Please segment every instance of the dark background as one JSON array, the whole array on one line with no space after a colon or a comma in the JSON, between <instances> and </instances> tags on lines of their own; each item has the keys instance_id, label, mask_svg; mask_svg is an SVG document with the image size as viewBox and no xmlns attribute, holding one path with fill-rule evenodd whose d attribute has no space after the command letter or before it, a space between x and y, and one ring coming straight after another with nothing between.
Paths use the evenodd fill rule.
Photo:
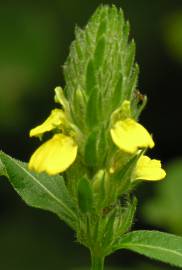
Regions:
<instances>
[{"instance_id":1,"label":"dark background","mask_svg":"<svg viewBox=\"0 0 182 270\"><path fill-rule=\"evenodd\" d=\"M140 74L138 86L141 92L148 95L148 105L140 119L154 135L156 146L151 155L161 159L168 170L176 171L175 167L178 162L179 177L174 176L172 172L168 174L182 179L182 163L180 163L182 130L181 126L182 54L182 0L155 0L151 1L143 0L102 1L94 0L86 1L82 0L24 1L19 1L1 1L0 6L0 149L21 160L27 161L38 143L37 141L28 137L28 130L43 120L54 106L53 97L53 88L58 85L64 86L64 82L61 67L65 61L69 51L69 46L74 37L74 30L75 24L83 27L98 5L102 3L113 4L123 8L126 17L131 23L131 34L134 38L137 46L136 59L140 66ZM89 264L89 255L87 251L74 241L74 233L54 215L43 211L29 208L20 199L3 177L0 186L0 270L30 270L79 269ZM174 219L171 219L172 209L166 214L169 219L160 223L150 216L148 208L139 207L134 228L145 228L165 230L182 235L181 199L182 193L182 183L179 189L176 183L174 190L180 190L176 206ZM143 257L127 252L118 252L107 259L107 265L118 267L124 265L122 269L176 269L159 263L154 263ZM159 184L142 184L138 192L140 205L145 204L158 194L160 189ZM156 200L153 205L158 206ZM156 208L151 210L155 214ZM173 197L178 197L174 192ZM165 198L163 204L165 209Z\"/></svg>"}]
</instances>

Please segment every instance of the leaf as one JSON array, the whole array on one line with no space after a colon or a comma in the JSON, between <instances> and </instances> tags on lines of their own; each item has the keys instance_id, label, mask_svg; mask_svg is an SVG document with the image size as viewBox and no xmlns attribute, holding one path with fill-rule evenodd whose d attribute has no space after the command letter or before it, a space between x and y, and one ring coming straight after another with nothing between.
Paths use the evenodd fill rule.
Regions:
<instances>
[{"instance_id":1,"label":"leaf","mask_svg":"<svg viewBox=\"0 0 182 270\"><path fill-rule=\"evenodd\" d=\"M134 231L125 235L121 237L117 244L115 246L113 251L120 249L126 249L131 250L138 253L146 256L152 259L155 259L172 265L177 266L182 268L182 237L177 236L170 234L157 231L153 231L137 230L139 231Z\"/></svg>"},{"instance_id":2,"label":"leaf","mask_svg":"<svg viewBox=\"0 0 182 270\"><path fill-rule=\"evenodd\" d=\"M0 176L7 176L6 168L5 167L0 158Z\"/></svg>"},{"instance_id":3,"label":"leaf","mask_svg":"<svg viewBox=\"0 0 182 270\"><path fill-rule=\"evenodd\" d=\"M90 212L93 206L93 194L92 189L90 183L87 179L83 177L83 178L80 179L78 186L78 200L79 206L81 210L83 213Z\"/></svg>"},{"instance_id":4,"label":"leaf","mask_svg":"<svg viewBox=\"0 0 182 270\"><path fill-rule=\"evenodd\" d=\"M2 152L0 152L0 160L6 170L7 174L6 175L13 187L23 200L30 206L50 211L58 215L60 219L64 220L70 227L74 229L75 223L77 218L74 209L72 201L70 197L67 189L64 183L63 177L58 175L56 176L49 176L46 174L39 174L30 172L27 167L27 164L19 161L9 156Z\"/></svg>"}]
</instances>

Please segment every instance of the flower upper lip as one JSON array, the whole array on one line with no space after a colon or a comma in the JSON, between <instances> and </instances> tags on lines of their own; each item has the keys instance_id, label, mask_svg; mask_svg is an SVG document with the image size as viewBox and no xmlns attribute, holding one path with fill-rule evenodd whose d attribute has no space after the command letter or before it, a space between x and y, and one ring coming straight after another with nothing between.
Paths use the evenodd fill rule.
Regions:
<instances>
[{"instance_id":1,"label":"flower upper lip","mask_svg":"<svg viewBox=\"0 0 182 270\"><path fill-rule=\"evenodd\" d=\"M48 132L56 128L62 126L60 125L64 124L66 117L64 111L63 111L60 109L54 109L53 111L52 109L50 116L40 125L30 130L30 137L36 136L38 137L45 133L46 132Z\"/></svg>"}]
</instances>

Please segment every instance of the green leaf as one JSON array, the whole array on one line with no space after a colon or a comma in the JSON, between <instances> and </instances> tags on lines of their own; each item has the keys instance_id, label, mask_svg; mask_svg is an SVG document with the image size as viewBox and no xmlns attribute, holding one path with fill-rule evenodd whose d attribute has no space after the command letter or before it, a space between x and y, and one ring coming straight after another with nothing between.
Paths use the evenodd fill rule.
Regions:
<instances>
[{"instance_id":1,"label":"green leaf","mask_svg":"<svg viewBox=\"0 0 182 270\"><path fill-rule=\"evenodd\" d=\"M19 161L9 156L2 152L0 152L0 160L6 170L7 174L6 175L13 187L23 200L30 206L50 211L58 215L60 219L64 220L70 227L74 229L76 221L76 213L75 215L73 204L66 187L64 183L63 177L58 175L56 176L49 176L46 174L38 174L30 172L27 167L27 164Z\"/></svg>"},{"instance_id":2,"label":"green leaf","mask_svg":"<svg viewBox=\"0 0 182 270\"><path fill-rule=\"evenodd\" d=\"M93 206L93 194L92 189L90 183L85 177L81 178L78 184L78 200L79 206L81 210L83 213L90 212Z\"/></svg>"},{"instance_id":3,"label":"green leaf","mask_svg":"<svg viewBox=\"0 0 182 270\"><path fill-rule=\"evenodd\" d=\"M0 176L6 176L7 178L7 174L6 169L4 165L1 160L0 158Z\"/></svg>"},{"instance_id":4,"label":"green leaf","mask_svg":"<svg viewBox=\"0 0 182 270\"><path fill-rule=\"evenodd\" d=\"M146 256L152 259L155 259L172 265L177 266L182 268L182 237L177 236L170 234L157 231L153 231L137 230L139 231L134 231L125 235L121 237L117 244L115 245L114 250L122 249L126 249L131 250L138 253Z\"/></svg>"}]
</instances>

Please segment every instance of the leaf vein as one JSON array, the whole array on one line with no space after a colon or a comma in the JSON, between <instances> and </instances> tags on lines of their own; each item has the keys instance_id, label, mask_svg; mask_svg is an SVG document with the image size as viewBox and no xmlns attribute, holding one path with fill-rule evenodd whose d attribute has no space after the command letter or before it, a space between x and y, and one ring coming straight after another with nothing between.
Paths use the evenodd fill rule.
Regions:
<instances>
[{"instance_id":1,"label":"leaf vein","mask_svg":"<svg viewBox=\"0 0 182 270\"><path fill-rule=\"evenodd\" d=\"M152 249L156 249L164 251L169 252L182 257L182 252L180 252L173 250L161 247L150 245L142 244L136 243L138 244L123 244L123 247L134 247L132 246L136 247L139 246L137 247L142 247Z\"/></svg>"},{"instance_id":2,"label":"leaf vein","mask_svg":"<svg viewBox=\"0 0 182 270\"><path fill-rule=\"evenodd\" d=\"M11 160L15 162L18 167L22 170L37 184L44 190L45 190L50 197L51 197L66 210L67 210L74 219L76 218L76 216L73 211L64 204L63 201L62 201L51 192L41 183L30 173L24 168L20 166L20 164L15 160L10 157L9 157Z\"/></svg>"}]
</instances>

